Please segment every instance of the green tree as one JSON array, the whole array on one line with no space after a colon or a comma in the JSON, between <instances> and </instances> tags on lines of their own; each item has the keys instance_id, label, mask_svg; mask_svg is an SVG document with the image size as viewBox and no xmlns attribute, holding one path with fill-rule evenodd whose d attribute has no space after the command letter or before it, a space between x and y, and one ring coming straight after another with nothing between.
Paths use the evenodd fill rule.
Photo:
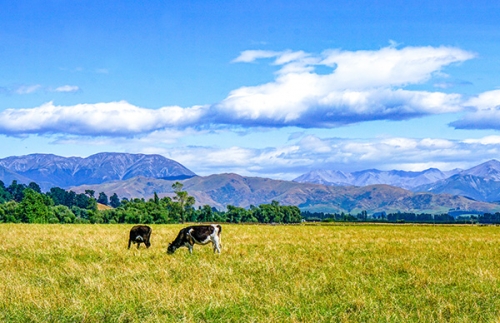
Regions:
<instances>
[{"instance_id":1,"label":"green tree","mask_svg":"<svg viewBox=\"0 0 500 323\"><path fill-rule=\"evenodd\" d=\"M41 193L41 189L39 185L38 184L34 182L30 182L28 186L28 188L30 188L34 190L35 192L40 193Z\"/></svg>"},{"instance_id":2,"label":"green tree","mask_svg":"<svg viewBox=\"0 0 500 323\"><path fill-rule=\"evenodd\" d=\"M97 202L103 204L103 205L107 205L109 204L108 197L104 192L100 192L98 197Z\"/></svg>"},{"instance_id":3,"label":"green tree","mask_svg":"<svg viewBox=\"0 0 500 323\"><path fill-rule=\"evenodd\" d=\"M120 206L120 201L116 193L114 193L110 198L110 206L114 208L116 208Z\"/></svg>"},{"instance_id":4,"label":"green tree","mask_svg":"<svg viewBox=\"0 0 500 323\"><path fill-rule=\"evenodd\" d=\"M89 208L89 203L90 205L92 200L96 201L92 198L91 198L84 194L78 194L75 196L74 203L75 201L74 205L80 208L85 209Z\"/></svg>"},{"instance_id":5,"label":"green tree","mask_svg":"<svg viewBox=\"0 0 500 323\"><path fill-rule=\"evenodd\" d=\"M3 212L3 221L7 223L17 223L21 222L20 218L19 218L17 213L18 203L13 200L8 201L8 202L0 204L0 208Z\"/></svg>"},{"instance_id":6,"label":"green tree","mask_svg":"<svg viewBox=\"0 0 500 323\"><path fill-rule=\"evenodd\" d=\"M23 199L24 195L24 190L26 189L26 185L22 184L18 184L17 180L13 180L11 184L7 189L7 190L10 194L13 197L11 198L17 202L19 202Z\"/></svg>"},{"instance_id":7,"label":"green tree","mask_svg":"<svg viewBox=\"0 0 500 323\"><path fill-rule=\"evenodd\" d=\"M89 196L89 198L90 198L94 199L95 191L93 190L85 190L85 194Z\"/></svg>"},{"instance_id":8,"label":"green tree","mask_svg":"<svg viewBox=\"0 0 500 323\"><path fill-rule=\"evenodd\" d=\"M24 191L24 196L20 203L19 203L17 212L20 216L22 222L37 223L48 223L50 213L49 210L49 206L50 204L48 200L44 198L44 195L36 192L32 189L29 188Z\"/></svg>"},{"instance_id":9,"label":"green tree","mask_svg":"<svg viewBox=\"0 0 500 323\"><path fill-rule=\"evenodd\" d=\"M50 224L51 223L73 223L75 222L76 218L75 214L71 211L71 209L64 205L58 205L53 207L52 208L53 217L49 219Z\"/></svg>"},{"instance_id":10,"label":"green tree","mask_svg":"<svg viewBox=\"0 0 500 323\"><path fill-rule=\"evenodd\" d=\"M181 223L184 223L186 218L186 208L189 209L195 204L195 200L193 196L189 196L187 192L183 190L183 184L179 182L175 182L172 186L172 190L173 189L175 194L174 198L177 202L179 206L180 217Z\"/></svg>"},{"instance_id":11,"label":"green tree","mask_svg":"<svg viewBox=\"0 0 500 323\"><path fill-rule=\"evenodd\" d=\"M0 180L0 204L11 200L12 198L11 194L10 194L5 186L4 182Z\"/></svg>"},{"instance_id":12,"label":"green tree","mask_svg":"<svg viewBox=\"0 0 500 323\"><path fill-rule=\"evenodd\" d=\"M57 187L52 187L47 194L54 202L55 205L66 205L67 193L64 189Z\"/></svg>"}]
</instances>

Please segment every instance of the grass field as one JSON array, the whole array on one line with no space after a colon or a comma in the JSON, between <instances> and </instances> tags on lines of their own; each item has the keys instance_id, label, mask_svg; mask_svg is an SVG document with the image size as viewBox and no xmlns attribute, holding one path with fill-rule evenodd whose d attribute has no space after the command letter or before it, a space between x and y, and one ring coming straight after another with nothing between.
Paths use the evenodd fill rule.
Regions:
<instances>
[{"instance_id":1,"label":"grass field","mask_svg":"<svg viewBox=\"0 0 500 323\"><path fill-rule=\"evenodd\" d=\"M148 249L126 249L130 225L50 225L0 224L0 231L0 322L7 322L500 322L500 227L458 226L383 226L372 225L332 226L297 225L293 226L223 225L221 256L214 254L210 246L195 246L193 256L183 247L172 256L165 253L168 242L173 241L181 225L153 225L152 246Z\"/></svg>"}]
</instances>

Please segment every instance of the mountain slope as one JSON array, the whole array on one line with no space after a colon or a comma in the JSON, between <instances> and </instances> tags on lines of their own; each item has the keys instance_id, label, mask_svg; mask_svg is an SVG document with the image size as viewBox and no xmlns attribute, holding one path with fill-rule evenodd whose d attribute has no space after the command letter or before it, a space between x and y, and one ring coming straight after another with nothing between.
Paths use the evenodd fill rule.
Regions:
<instances>
[{"instance_id":1,"label":"mountain slope","mask_svg":"<svg viewBox=\"0 0 500 323\"><path fill-rule=\"evenodd\" d=\"M496 160L491 160L481 164L477 166L471 168L460 173L464 175L470 175L483 178L486 180L500 181L500 162Z\"/></svg>"},{"instance_id":2,"label":"mountain slope","mask_svg":"<svg viewBox=\"0 0 500 323\"><path fill-rule=\"evenodd\" d=\"M0 166L0 179L4 184L4 186L9 186L14 180L20 183L28 183L29 179L23 176L11 171L6 168L2 166Z\"/></svg>"},{"instance_id":3,"label":"mountain slope","mask_svg":"<svg viewBox=\"0 0 500 323\"><path fill-rule=\"evenodd\" d=\"M461 172L448 178L424 185L419 186L414 188L413 191L422 191L434 193L445 193L466 196L477 200L489 202L495 202L500 201L500 161L492 160Z\"/></svg>"},{"instance_id":4,"label":"mountain slope","mask_svg":"<svg viewBox=\"0 0 500 323\"><path fill-rule=\"evenodd\" d=\"M435 168L431 168L420 172L398 171L399 170L386 171L381 171L376 169L364 170L350 173L330 170L315 170L297 177L294 181L304 183L311 183L338 186L349 186L347 185L362 186L380 184L385 184L408 189L437 181L450 176Z\"/></svg>"},{"instance_id":5,"label":"mountain slope","mask_svg":"<svg viewBox=\"0 0 500 323\"><path fill-rule=\"evenodd\" d=\"M33 181L39 184L43 190L47 190L54 186L65 188L85 184L98 184L115 180L123 180L138 176L145 176L154 178L175 179L184 179L197 175L177 162L158 155L131 154L121 153L99 153L86 158L74 157L67 158L48 154L38 154L0 159L0 165L12 173L17 174L23 178L22 183ZM0 175L0 179L5 178Z\"/></svg>"},{"instance_id":6,"label":"mountain slope","mask_svg":"<svg viewBox=\"0 0 500 323\"><path fill-rule=\"evenodd\" d=\"M446 179L430 184L421 186L414 188L414 191L423 191L438 194L444 193L465 196L481 201L494 202L500 201L500 181L487 180L484 178L466 174L458 174Z\"/></svg>"}]
</instances>

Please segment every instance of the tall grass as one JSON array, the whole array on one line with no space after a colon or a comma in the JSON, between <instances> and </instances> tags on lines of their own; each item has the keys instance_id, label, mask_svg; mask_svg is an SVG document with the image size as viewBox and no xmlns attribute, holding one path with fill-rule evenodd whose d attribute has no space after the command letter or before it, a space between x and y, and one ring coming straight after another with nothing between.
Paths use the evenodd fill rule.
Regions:
<instances>
[{"instance_id":1,"label":"tall grass","mask_svg":"<svg viewBox=\"0 0 500 323\"><path fill-rule=\"evenodd\" d=\"M43 225L1 224L0 229L0 321L5 322L446 322L496 322L500 317L500 228L471 226L294 226L223 225L222 255L213 254L211 246L196 246L191 256L184 247L171 256L165 253L167 244L175 238L181 225L153 225L152 246L148 249L126 249L130 225Z\"/></svg>"}]
</instances>

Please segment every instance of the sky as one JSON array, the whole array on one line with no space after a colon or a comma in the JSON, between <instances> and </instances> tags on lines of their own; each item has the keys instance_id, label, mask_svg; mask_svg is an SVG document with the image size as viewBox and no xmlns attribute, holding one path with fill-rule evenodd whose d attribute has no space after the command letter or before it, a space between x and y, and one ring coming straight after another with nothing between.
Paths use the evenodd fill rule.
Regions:
<instances>
[{"instance_id":1,"label":"sky","mask_svg":"<svg viewBox=\"0 0 500 323\"><path fill-rule=\"evenodd\" d=\"M324 169L350 172L367 169L419 171L434 167L444 170L465 169L500 156L500 1L369 1L361 0L315 1L245 1L128 1L0 0L0 158L38 153L85 157L101 152L158 154L177 161L199 175L227 173L290 180L312 170Z\"/></svg>"}]
</instances>

